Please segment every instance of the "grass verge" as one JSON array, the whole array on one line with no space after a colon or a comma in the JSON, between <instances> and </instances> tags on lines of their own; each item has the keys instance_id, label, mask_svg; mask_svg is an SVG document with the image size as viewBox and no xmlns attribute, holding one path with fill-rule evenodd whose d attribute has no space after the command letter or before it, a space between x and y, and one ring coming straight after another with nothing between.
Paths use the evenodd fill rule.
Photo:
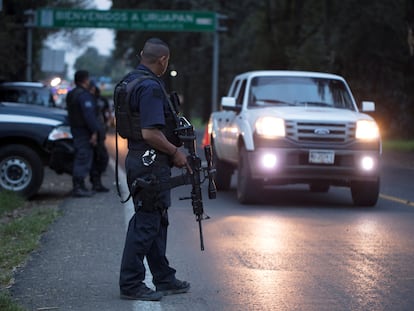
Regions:
<instances>
[{"instance_id":1,"label":"grass verge","mask_svg":"<svg viewBox=\"0 0 414 311\"><path fill-rule=\"evenodd\" d=\"M41 234L45 232L58 215L58 211L56 206L44 205L38 205L34 202L26 201L12 192L1 191L0 194L0 310L8 310L12 311L23 310L18 305L14 304L8 293L7 288L13 284L13 273L15 269L25 263L30 253L37 248L39 243Z\"/></svg>"},{"instance_id":2,"label":"grass verge","mask_svg":"<svg viewBox=\"0 0 414 311\"><path fill-rule=\"evenodd\" d=\"M384 150L397 151L402 151L407 152L414 151L414 140L384 140L383 142L383 146Z\"/></svg>"},{"instance_id":3,"label":"grass verge","mask_svg":"<svg viewBox=\"0 0 414 311\"><path fill-rule=\"evenodd\" d=\"M17 303L14 303L10 296L9 296L7 292L3 291L1 291L0 294L0 310L5 311L24 311L24 309L16 304Z\"/></svg>"}]
</instances>

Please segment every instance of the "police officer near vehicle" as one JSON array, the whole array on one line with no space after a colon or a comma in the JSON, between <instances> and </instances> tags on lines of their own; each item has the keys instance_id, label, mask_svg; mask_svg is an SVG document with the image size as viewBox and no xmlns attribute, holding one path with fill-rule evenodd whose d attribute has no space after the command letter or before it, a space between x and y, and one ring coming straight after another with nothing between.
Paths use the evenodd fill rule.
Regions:
<instances>
[{"instance_id":1,"label":"police officer near vehicle","mask_svg":"<svg viewBox=\"0 0 414 311\"><path fill-rule=\"evenodd\" d=\"M135 212L129 223L121 265L119 282L121 298L126 299L158 301L164 295L184 293L190 289L190 283L176 279L176 270L170 266L166 256L168 217L167 210L171 203L170 194L170 189L145 189L136 181L155 181L160 184L167 182L171 174L171 166L181 167L188 166L186 156L178 147L182 144L175 140L173 130L177 125L173 116L173 112L160 77L164 74L168 66L170 54L168 44L157 38L152 38L146 41L140 55L141 60L137 70L128 74L125 79L133 80L144 75L151 78L141 80L134 88L129 103L131 111L138 112L140 119L140 132L128 139L128 152L125 162L128 186L134 202ZM155 286L156 292L145 285L144 281L146 269L143 262L145 256L153 277L152 281Z\"/></svg>"},{"instance_id":2,"label":"police officer near vehicle","mask_svg":"<svg viewBox=\"0 0 414 311\"><path fill-rule=\"evenodd\" d=\"M107 100L101 97L99 88L94 81L90 81L89 90L94 98L94 103L96 116L99 123L99 127L97 141L96 145L93 148L93 159L91 168L90 173L90 181L92 184L92 190L98 192L106 192L110 191L102 183L101 175L105 172L108 165L109 159L109 155L105 145L106 133L106 122L104 116L104 114L107 108L109 109L109 105L107 102Z\"/></svg>"},{"instance_id":3,"label":"police officer near vehicle","mask_svg":"<svg viewBox=\"0 0 414 311\"><path fill-rule=\"evenodd\" d=\"M93 160L93 148L97 145L100 126L97 118L93 95L89 92L89 85L90 81L88 71L84 70L75 71L74 80L76 87L68 93L66 100L69 122L73 138L75 153L72 172L73 184L73 190L72 195L75 197L88 197L94 193L87 189L84 182L85 178L89 175Z\"/></svg>"}]
</instances>

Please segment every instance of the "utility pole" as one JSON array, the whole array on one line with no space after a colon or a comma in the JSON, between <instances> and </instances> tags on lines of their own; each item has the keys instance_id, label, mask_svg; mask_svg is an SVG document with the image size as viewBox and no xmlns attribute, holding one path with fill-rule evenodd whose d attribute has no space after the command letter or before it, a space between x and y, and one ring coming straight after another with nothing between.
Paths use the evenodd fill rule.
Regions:
<instances>
[{"instance_id":1,"label":"utility pole","mask_svg":"<svg viewBox=\"0 0 414 311\"><path fill-rule=\"evenodd\" d=\"M23 13L27 16L27 21L24 25L27 29L27 41L26 54L27 58L26 69L26 80L30 82L32 81L32 57L33 35L33 29L35 26L35 13L37 13L33 10L27 10Z\"/></svg>"}]
</instances>

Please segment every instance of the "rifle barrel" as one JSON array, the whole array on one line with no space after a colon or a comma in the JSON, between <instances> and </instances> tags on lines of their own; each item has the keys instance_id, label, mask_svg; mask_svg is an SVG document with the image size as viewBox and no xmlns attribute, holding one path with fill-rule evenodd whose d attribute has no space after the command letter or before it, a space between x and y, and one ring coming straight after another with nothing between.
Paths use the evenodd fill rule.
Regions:
<instances>
[{"instance_id":1,"label":"rifle barrel","mask_svg":"<svg viewBox=\"0 0 414 311\"><path fill-rule=\"evenodd\" d=\"M204 242L203 237L202 224L202 220L201 215L198 220L199 225L199 229L200 243L200 247L201 251L204 251Z\"/></svg>"}]
</instances>

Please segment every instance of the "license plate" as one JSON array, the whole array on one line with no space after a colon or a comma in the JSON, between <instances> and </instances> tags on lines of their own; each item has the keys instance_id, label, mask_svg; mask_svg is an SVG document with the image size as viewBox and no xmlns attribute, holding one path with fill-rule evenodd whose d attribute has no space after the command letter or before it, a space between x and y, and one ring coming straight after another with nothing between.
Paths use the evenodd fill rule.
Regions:
<instances>
[{"instance_id":1,"label":"license plate","mask_svg":"<svg viewBox=\"0 0 414 311\"><path fill-rule=\"evenodd\" d=\"M309 163L318 164L334 164L335 155L334 151L326 150L310 150L309 155Z\"/></svg>"}]
</instances>

